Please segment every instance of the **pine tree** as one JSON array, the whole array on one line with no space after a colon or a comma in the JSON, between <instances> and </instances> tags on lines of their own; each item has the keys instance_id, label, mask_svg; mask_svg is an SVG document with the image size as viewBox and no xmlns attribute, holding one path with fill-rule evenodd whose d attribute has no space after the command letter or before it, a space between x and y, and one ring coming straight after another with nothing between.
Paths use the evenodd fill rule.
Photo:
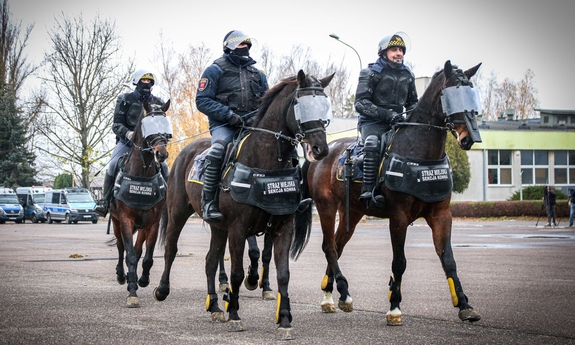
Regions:
<instances>
[{"instance_id":1,"label":"pine tree","mask_svg":"<svg viewBox=\"0 0 575 345\"><path fill-rule=\"evenodd\" d=\"M28 150L27 146L28 138L26 135L27 130L23 122L21 110L16 107L16 99L13 91L7 87L0 88L0 183L6 187L29 186L37 183L35 177L37 172L34 167L35 155Z\"/></svg>"}]
</instances>

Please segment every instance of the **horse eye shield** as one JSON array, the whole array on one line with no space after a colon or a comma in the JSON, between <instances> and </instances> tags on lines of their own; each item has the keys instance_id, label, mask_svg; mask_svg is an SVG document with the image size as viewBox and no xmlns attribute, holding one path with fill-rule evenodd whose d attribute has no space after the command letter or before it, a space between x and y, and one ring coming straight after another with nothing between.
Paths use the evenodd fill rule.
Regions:
<instances>
[{"instance_id":1,"label":"horse eye shield","mask_svg":"<svg viewBox=\"0 0 575 345\"><path fill-rule=\"evenodd\" d=\"M442 92L441 101L444 112L448 117L455 114L463 113L464 115L465 123L474 142L481 142L481 138L479 132L476 120L476 115L480 113L482 110L481 104L477 90L469 86L455 86L446 88Z\"/></svg>"},{"instance_id":2,"label":"horse eye shield","mask_svg":"<svg viewBox=\"0 0 575 345\"><path fill-rule=\"evenodd\" d=\"M331 122L333 118L331 104L328 99L328 98L323 95L307 95L303 96L297 96L296 103L294 106L295 119L301 124L306 122L315 121Z\"/></svg>"},{"instance_id":3,"label":"horse eye shield","mask_svg":"<svg viewBox=\"0 0 575 345\"><path fill-rule=\"evenodd\" d=\"M147 138L152 135L162 135L167 137L168 139L172 138L173 134L172 127L170 119L167 116L162 115L158 116L147 116L142 119L141 123L142 133L144 138Z\"/></svg>"}]
</instances>

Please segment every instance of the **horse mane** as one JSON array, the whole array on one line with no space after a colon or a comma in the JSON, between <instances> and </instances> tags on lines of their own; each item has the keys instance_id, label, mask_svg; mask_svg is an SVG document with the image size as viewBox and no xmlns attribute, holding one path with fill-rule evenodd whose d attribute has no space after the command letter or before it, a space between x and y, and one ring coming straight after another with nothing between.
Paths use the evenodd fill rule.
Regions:
<instances>
[{"instance_id":1,"label":"horse mane","mask_svg":"<svg viewBox=\"0 0 575 345\"><path fill-rule=\"evenodd\" d=\"M297 85L297 78L294 74L294 76L290 76L283 79L277 84L264 93L261 99L259 108L258 109L258 113L254 117L253 126L256 126L268 110L276 96L281 92L288 86L293 85Z\"/></svg>"}]
</instances>

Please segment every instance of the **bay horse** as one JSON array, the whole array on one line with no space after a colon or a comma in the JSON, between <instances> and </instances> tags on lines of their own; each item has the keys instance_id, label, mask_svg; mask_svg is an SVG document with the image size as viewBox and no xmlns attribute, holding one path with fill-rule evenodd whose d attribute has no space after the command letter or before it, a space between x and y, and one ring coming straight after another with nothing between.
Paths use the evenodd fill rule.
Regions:
<instances>
[{"instance_id":1,"label":"bay horse","mask_svg":"<svg viewBox=\"0 0 575 345\"><path fill-rule=\"evenodd\" d=\"M386 316L388 325L402 325L400 308L402 279L407 263L404 250L407 226L422 216L431 228L434 246L446 275L453 305L459 308L460 320L478 321L481 317L469 304L457 274L451 243L452 216L450 206L452 182L450 169L445 150L447 132L451 132L456 138L461 149L469 150L475 141L481 142L475 119L479 101L469 79L475 74L481 64L464 72L447 60L443 70L436 73L406 123L397 126L380 167L380 173L386 180L376 188L385 198L385 203L380 207L373 207L360 200L361 183L349 183L349 197L346 201L346 184L337 176L342 170L341 161L351 162L351 155L345 153L356 138L346 138L330 142L330 154L323 160L304 164L304 196L311 196L319 215L323 236L322 246L327 262L326 274L321 284L324 295L322 306L323 312L336 312L332 295L334 280L340 295L338 305L340 309L348 312L353 310L352 299L348 290L348 282L341 271L338 262L359 221L365 215L389 219L389 228L393 251L392 274L388 296L391 306ZM296 216L296 223L311 227L311 207ZM334 234L337 214L340 221Z\"/></svg>"},{"instance_id":2,"label":"bay horse","mask_svg":"<svg viewBox=\"0 0 575 345\"><path fill-rule=\"evenodd\" d=\"M140 302L136 292L139 286L146 287L149 283L150 270L153 264L153 254L158 235L159 223L164 205L166 192L166 184L161 174L160 164L168 158L167 144L172 135L171 125L165 113L169 109L170 100L163 105L151 105L145 100L143 105L145 112L136 125L134 132L132 146L127 155L119 159L117 169L118 173L114 184L114 198L110 205L110 215L113 226L119 258L116 268L117 281L122 285L127 281L127 289L129 293L127 299L127 306L131 308L140 307ZM144 241L146 245L145 255L142 263L142 273L139 280L137 274L137 266L142 254ZM124 272L124 251L126 256L125 261L129 273ZM134 244L134 236L137 232L137 237Z\"/></svg>"},{"instance_id":3,"label":"bay horse","mask_svg":"<svg viewBox=\"0 0 575 345\"><path fill-rule=\"evenodd\" d=\"M279 326L277 330L279 339L292 339L290 303L288 291L289 277L289 256L297 258L307 243L309 232L294 233L294 214L301 201L300 187L301 175L299 166L294 168L291 157L295 146L302 144L306 160L322 160L328 153L325 128L331 119L331 107L324 90L334 75L319 80L300 71L296 76L286 78L265 93L248 134L231 150L232 159L224 168L225 173L220 187L219 208L225 219L219 222L209 222L211 230L210 248L206 256L207 295L206 310L211 313L212 320L225 322L224 311L218 306L215 279L218 264L228 242L231 263L230 288L224 296L225 308L228 313L228 328L232 331L243 331L244 327L238 314L240 285L244 279L243 256L247 238L262 231L271 235L278 287L275 321ZM196 167L194 159L210 147L210 138L196 140L185 147L176 158L172 167L164 216L160 228L161 239L165 239L165 267L159 284L154 293L155 299L162 301L168 296L170 287L170 270L178 249L177 241L187 219L195 212L201 215L201 184L188 182Z\"/></svg>"}]
</instances>

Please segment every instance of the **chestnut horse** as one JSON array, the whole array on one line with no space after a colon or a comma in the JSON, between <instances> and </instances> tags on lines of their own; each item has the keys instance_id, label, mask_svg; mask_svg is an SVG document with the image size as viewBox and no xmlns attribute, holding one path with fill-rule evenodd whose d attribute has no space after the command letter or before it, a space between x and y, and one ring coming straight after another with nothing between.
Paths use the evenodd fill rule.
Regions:
<instances>
[{"instance_id":1,"label":"chestnut horse","mask_svg":"<svg viewBox=\"0 0 575 345\"><path fill-rule=\"evenodd\" d=\"M219 208L225 219L219 222L210 222L211 234L210 248L206 257L207 295L206 310L211 313L212 320L225 321L224 312L218 305L218 298L215 282L216 271L228 240L231 263L230 288L224 296L228 318L227 324L231 331L240 331L244 329L238 312L240 285L244 279L243 256L247 238L260 232L270 233L273 243L273 252L277 275L278 290L275 320L278 325L278 336L282 339L291 339L291 316L288 290L289 278L289 255L296 259L306 245L309 234L306 229L301 233L294 233L294 214L301 200L300 188L301 174L299 166L294 168L291 157L295 146L302 143L307 160L320 160L328 154L325 128L331 118L331 107L324 90L334 75L319 80L300 71L296 76L287 78L266 92L262 98L260 107L247 136L243 136L234 149L228 149L232 154L231 160L224 168L224 176L220 187ZM183 149L174 162L168 187L165 216L162 220L160 230L161 238L165 240L165 269L154 295L160 301L168 297L170 286L170 271L177 252L177 241L187 219L195 212L201 215L201 199L202 185L190 178L198 168L194 159L210 147L210 140L206 138L194 141Z\"/></svg>"},{"instance_id":2,"label":"chestnut horse","mask_svg":"<svg viewBox=\"0 0 575 345\"><path fill-rule=\"evenodd\" d=\"M327 262L326 274L322 282L324 297L321 308L325 312L335 312L332 296L334 280L340 295L338 307L345 311L353 311L352 299L348 290L348 282L341 271L338 262L346 244L351 238L358 222L366 215L389 219L389 228L393 251L392 274L388 296L391 306L386 318L389 325L398 325L402 323L400 307L402 277L406 268L406 259L404 249L407 227L418 218L423 217L431 228L434 246L446 275L453 305L459 308L460 320L478 321L481 317L469 304L457 274L451 243L452 216L450 206L452 184L450 167L445 151L447 132L451 132L457 139L461 149L469 150L474 142L481 142L475 118L479 105L477 93L469 80L476 72L481 64L464 72L447 61L443 70L436 73L406 123L401 124L396 127L391 140L387 140L388 148L380 165L381 183L375 190L385 197L385 203L379 207L359 200L361 183L351 183L353 168L347 169L347 187L341 172L352 165L350 144L355 143L356 138L347 138L330 142L330 154L320 162L304 163L304 196L311 196L319 214L323 235L323 249ZM304 212L296 215L296 219L311 227L311 207ZM339 218L337 230L334 234L337 214Z\"/></svg>"},{"instance_id":3,"label":"chestnut horse","mask_svg":"<svg viewBox=\"0 0 575 345\"><path fill-rule=\"evenodd\" d=\"M145 100L144 105L145 114L139 120L135 128L131 150L127 155L118 160L117 175L114 188L114 198L110 206L110 215L114 230L119 257L116 269L117 280L121 285L128 281L127 288L128 292L127 307L140 307L140 302L136 292L139 286L146 287L149 283L150 270L153 264L153 254L158 235L159 223L164 205L166 192L166 184L160 172L160 164L168 158L167 144L172 135L171 125L165 113L170 105L169 99L163 106L151 105ZM142 265L142 274L138 280L137 273L137 264L141 257L144 241L146 245L146 250ZM124 250L126 255L127 276L124 270ZM137 238L134 245L134 236L137 232Z\"/></svg>"}]
</instances>

